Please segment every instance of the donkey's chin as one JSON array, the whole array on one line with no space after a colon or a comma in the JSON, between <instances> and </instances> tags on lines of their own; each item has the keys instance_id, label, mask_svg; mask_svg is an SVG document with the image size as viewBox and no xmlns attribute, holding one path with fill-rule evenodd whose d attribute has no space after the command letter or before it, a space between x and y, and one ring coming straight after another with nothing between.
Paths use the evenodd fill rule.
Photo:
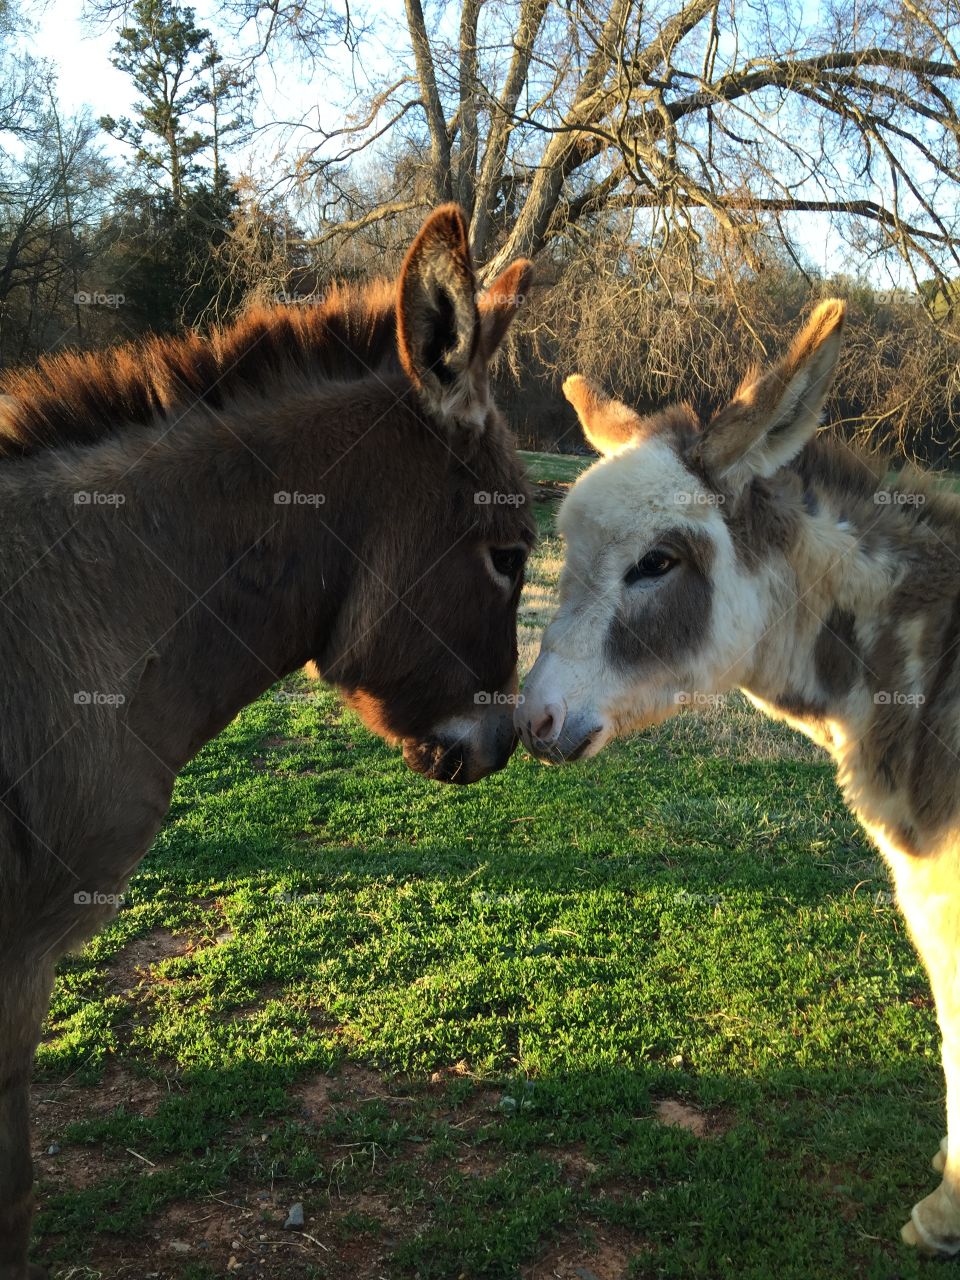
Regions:
<instances>
[{"instance_id":1,"label":"donkey's chin","mask_svg":"<svg viewBox=\"0 0 960 1280\"><path fill-rule=\"evenodd\" d=\"M493 751L482 751L477 745L466 740L437 737L420 740L406 739L403 744L403 758L408 767L434 781L463 785L476 782L506 766L517 744L517 736L511 734Z\"/></svg>"}]
</instances>

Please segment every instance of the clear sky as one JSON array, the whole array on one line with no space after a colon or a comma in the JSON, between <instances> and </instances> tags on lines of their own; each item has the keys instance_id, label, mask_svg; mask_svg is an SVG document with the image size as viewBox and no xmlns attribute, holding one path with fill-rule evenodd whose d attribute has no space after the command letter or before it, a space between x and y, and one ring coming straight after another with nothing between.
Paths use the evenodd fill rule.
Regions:
<instances>
[{"instance_id":1,"label":"clear sky","mask_svg":"<svg viewBox=\"0 0 960 1280\"><path fill-rule=\"evenodd\" d=\"M368 82L355 85L361 95L368 89L370 78L393 72L399 41L404 41L402 0L377 0L378 33L364 44L363 58L353 63L343 45L329 49L329 68L324 72L311 71L288 58L275 71L263 66L260 73L260 99L255 110L259 125L278 120L296 120L309 112L327 128L339 126L350 107L356 76ZM50 60L57 69L61 105L68 114L87 105L96 118L107 113L118 117L129 111L133 93L129 79L111 65L110 55L117 36L113 30L96 30L82 19L83 0L48 0L36 17L31 45L36 53ZM809 263L827 272L843 268L838 241L826 216L805 215L801 237ZM265 134L237 159L241 166L256 170L269 163L270 150L278 145L278 134ZM198 24L216 27L210 17L216 6L209 0L197 0L194 6ZM104 149L121 159L126 150L104 133ZM459 5L449 4L441 20L455 24ZM883 288L892 283L885 273L875 281Z\"/></svg>"}]
</instances>

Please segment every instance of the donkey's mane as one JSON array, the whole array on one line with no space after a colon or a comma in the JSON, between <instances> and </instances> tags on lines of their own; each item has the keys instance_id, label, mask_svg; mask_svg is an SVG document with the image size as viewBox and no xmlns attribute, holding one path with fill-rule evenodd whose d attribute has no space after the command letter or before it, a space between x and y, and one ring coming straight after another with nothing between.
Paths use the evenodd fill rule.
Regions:
<instances>
[{"instance_id":1,"label":"donkey's mane","mask_svg":"<svg viewBox=\"0 0 960 1280\"><path fill-rule=\"evenodd\" d=\"M259 307L248 310L235 323L206 337L193 333L175 337L154 337L97 352L70 352L42 358L38 364L0 374L0 459L64 446L92 444L129 426L178 416L199 402L217 411L239 395L275 393L279 384L301 374L316 379L354 381L376 371L391 372L399 369L396 350L395 283L380 279L363 286L335 285L318 305Z\"/></svg>"}]
</instances>

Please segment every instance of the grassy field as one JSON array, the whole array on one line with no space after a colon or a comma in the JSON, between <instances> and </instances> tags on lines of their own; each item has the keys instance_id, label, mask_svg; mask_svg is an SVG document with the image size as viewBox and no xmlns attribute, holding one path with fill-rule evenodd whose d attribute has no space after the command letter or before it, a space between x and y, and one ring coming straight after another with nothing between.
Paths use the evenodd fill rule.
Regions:
<instances>
[{"instance_id":1,"label":"grassy field","mask_svg":"<svg viewBox=\"0 0 960 1280\"><path fill-rule=\"evenodd\" d=\"M36 1145L42 1201L35 1253L62 1280L243 1277L601 1280L664 1277L704 1280L907 1280L933 1271L895 1242L911 1203L936 1183L928 1163L943 1130L937 1034L926 982L891 903L885 873L840 801L829 764L808 744L760 720L741 700L703 720L686 717L562 773L518 756L507 771L469 789L440 788L411 774L324 691L295 678L251 706L180 778L170 819L136 878L116 924L63 966L35 1080ZM524 661L530 663L560 562L550 502L537 506L545 531L524 603ZM303 1229L283 1228L292 1205L303 1206Z\"/></svg>"}]
</instances>

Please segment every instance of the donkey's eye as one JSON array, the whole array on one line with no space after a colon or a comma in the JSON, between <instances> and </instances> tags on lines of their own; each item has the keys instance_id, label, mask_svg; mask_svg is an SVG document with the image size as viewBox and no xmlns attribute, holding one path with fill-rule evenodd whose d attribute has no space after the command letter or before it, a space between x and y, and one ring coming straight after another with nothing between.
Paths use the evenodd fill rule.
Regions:
<instances>
[{"instance_id":1,"label":"donkey's eye","mask_svg":"<svg viewBox=\"0 0 960 1280\"><path fill-rule=\"evenodd\" d=\"M639 561L628 570L624 577L624 584L633 585L640 581L660 577L664 575L672 569L677 562L676 558L661 549L654 549L648 553Z\"/></svg>"},{"instance_id":2,"label":"donkey's eye","mask_svg":"<svg viewBox=\"0 0 960 1280\"><path fill-rule=\"evenodd\" d=\"M517 578L523 569L526 561L526 551L520 547L511 547L501 548L493 547L488 549L492 567L496 573L512 582Z\"/></svg>"}]
</instances>

